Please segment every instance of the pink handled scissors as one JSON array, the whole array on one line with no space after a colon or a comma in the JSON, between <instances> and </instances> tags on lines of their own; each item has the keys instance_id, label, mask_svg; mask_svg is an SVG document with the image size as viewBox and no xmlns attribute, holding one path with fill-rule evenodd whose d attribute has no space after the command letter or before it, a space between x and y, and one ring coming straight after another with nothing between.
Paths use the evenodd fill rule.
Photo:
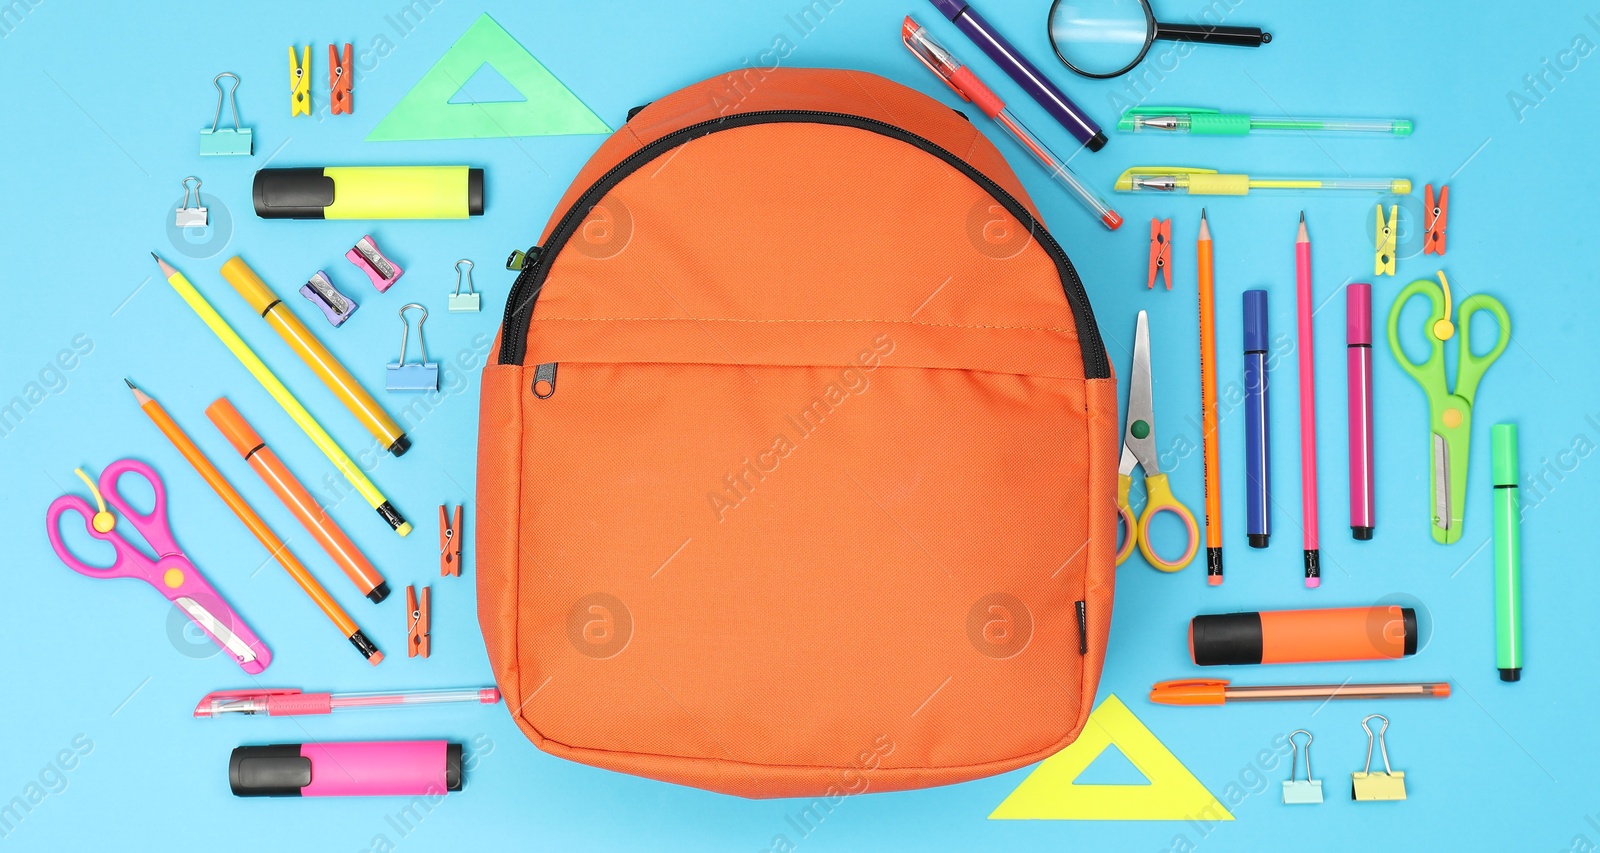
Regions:
<instances>
[{"instance_id":1,"label":"pink handled scissors","mask_svg":"<svg viewBox=\"0 0 1600 853\"><path fill-rule=\"evenodd\" d=\"M130 577L144 580L177 606L249 674L260 674L271 661L271 653L204 578L195 565L179 550L166 517L166 494L163 482L148 464L125 458L109 465L102 473L98 489L90 482L99 510L78 495L63 495L52 502L47 513L47 532L56 554L72 570L95 579ZM82 515L89 536L110 543L116 551L116 559L107 569L87 564L71 553L60 534L60 518L69 511ZM156 500L150 515L135 513L118 491L119 478L130 471L138 474L150 483ZM157 553L153 559L116 530L118 517L104 508L108 501Z\"/></svg>"}]
</instances>

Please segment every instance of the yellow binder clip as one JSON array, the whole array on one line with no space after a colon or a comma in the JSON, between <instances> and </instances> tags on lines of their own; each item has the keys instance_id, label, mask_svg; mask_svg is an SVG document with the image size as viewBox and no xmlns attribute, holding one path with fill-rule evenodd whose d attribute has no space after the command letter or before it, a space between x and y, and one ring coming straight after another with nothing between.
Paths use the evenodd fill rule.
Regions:
<instances>
[{"instance_id":1,"label":"yellow binder clip","mask_svg":"<svg viewBox=\"0 0 1600 853\"><path fill-rule=\"evenodd\" d=\"M303 58L297 57L294 46L289 46L289 66L291 86L291 116L311 115L309 94L310 78L310 54L311 48L308 44L304 49Z\"/></svg>"},{"instance_id":2,"label":"yellow binder clip","mask_svg":"<svg viewBox=\"0 0 1600 853\"><path fill-rule=\"evenodd\" d=\"M1387 223L1384 218L1382 204L1376 206L1376 247L1374 276L1386 275L1393 276L1396 270L1396 247L1398 216L1398 205L1391 205Z\"/></svg>"},{"instance_id":3,"label":"yellow binder clip","mask_svg":"<svg viewBox=\"0 0 1600 853\"><path fill-rule=\"evenodd\" d=\"M1384 738L1389 722L1383 715L1375 714L1363 718L1361 724L1369 739L1365 771L1353 772L1352 799L1358 801L1394 801L1406 799L1404 772L1396 772L1391 769ZM1374 739L1379 747L1385 770L1379 774L1371 771L1372 752ZM1373 719L1382 720L1382 725L1375 736L1367 723Z\"/></svg>"}]
</instances>

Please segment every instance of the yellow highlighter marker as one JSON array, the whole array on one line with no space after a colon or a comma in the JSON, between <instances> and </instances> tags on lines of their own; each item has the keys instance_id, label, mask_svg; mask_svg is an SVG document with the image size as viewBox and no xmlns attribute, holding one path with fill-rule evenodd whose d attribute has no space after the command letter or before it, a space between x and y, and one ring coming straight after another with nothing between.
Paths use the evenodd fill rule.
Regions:
<instances>
[{"instance_id":1,"label":"yellow highlighter marker","mask_svg":"<svg viewBox=\"0 0 1600 853\"><path fill-rule=\"evenodd\" d=\"M396 423L343 365L278 297L242 258L235 256L221 266L221 274L245 300L277 333L367 430L397 457L403 455L412 443Z\"/></svg>"},{"instance_id":2,"label":"yellow highlighter marker","mask_svg":"<svg viewBox=\"0 0 1600 853\"><path fill-rule=\"evenodd\" d=\"M261 384L363 497L399 535L406 536L411 530L411 526L282 383L184 276L152 252L168 282L173 288Z\"/></svg>"},{"instance_id":3,"label":"yellow highlighter marker","mask_svg":"<svg viewBox=\"0 0 1600 853\"><path fill-rule=\"evenodd\" d=\"M1198 195L1245 195L1256 189L1291 190L1338 190L1405 195L1411 192L1411 180L1402 178L1308 178L1254 177L1244 174L1219 173L1215 170L1189 167L1154 166L1129 168L1118 177L1114 189L1119 192L1162 192Z\"/></svg>"}]
</instances>

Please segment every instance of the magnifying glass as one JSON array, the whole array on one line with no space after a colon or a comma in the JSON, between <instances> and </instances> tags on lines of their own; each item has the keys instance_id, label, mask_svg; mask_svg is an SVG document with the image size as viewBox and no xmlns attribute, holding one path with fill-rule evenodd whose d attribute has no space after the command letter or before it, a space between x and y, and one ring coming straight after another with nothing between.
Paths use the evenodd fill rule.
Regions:
<instances>
[{"instance_id":1,"label":"magnifying glass","mask_svg":"<svg viewBox=\"0 0 1600 853\"><path fill-rule=\"evenodd\" d=\"M1073 72L1086 77L1101 79L1122 76L1140 63L1156 40L1164 40L1251 47L1271 42L1271 35L1256 27L1240 27L1161 23L1156 20L1148 0L1054 0L1049 15L1049 35L1057 56Z\"/></svg>"}]
</instances>

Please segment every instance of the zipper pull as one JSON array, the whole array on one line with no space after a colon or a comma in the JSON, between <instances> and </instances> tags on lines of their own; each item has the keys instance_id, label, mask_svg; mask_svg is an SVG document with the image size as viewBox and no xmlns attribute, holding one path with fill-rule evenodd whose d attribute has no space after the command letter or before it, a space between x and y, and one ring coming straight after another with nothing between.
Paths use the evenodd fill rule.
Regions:
<instances>
[{"instance_id":1,"label":"zipper pull","mask_svg":"<svg viewBox=\"0 0 1600 853\"><path fill-rule=\"evenodd\" d=\"M543 363L536 367L535 377L532 386L532 392L538 399L547 399L553 395L556 383L557 363Z\"/></svg>"},{"instance_id":2,"label":"zipper pull","mask_svg":"<svg viewBox=\"0 0 1600 853\"><path fill-rule=\"evenodd\" d=\"M542 251L540 246L532 246L525 251L521 250L513 250L506 261L506 268L511 271L521 271L536 263Z\"/></svg>"}]
</instances>

